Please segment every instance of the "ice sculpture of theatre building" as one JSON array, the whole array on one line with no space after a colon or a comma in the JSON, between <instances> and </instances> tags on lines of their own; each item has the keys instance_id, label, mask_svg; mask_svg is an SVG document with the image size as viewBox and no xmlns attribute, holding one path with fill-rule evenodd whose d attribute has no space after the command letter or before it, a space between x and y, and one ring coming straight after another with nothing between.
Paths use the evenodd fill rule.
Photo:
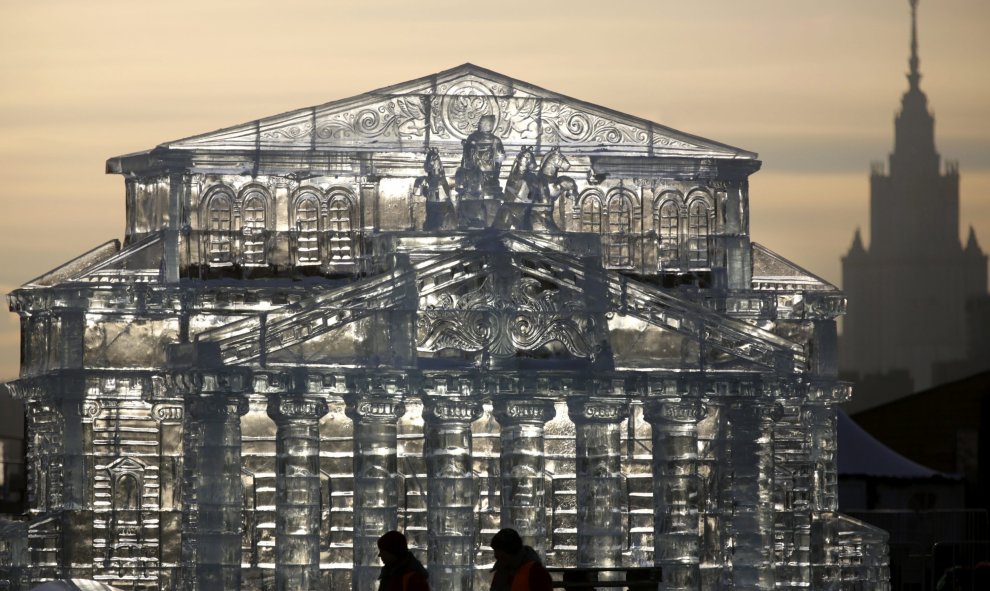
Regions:
<instances>
[{"instance_id":1,"label":"ice sculpture of theatre building","mask_svg":"<svg viewBox=\"0 0 990 591\"><path fill-rule=\"evenodd\" d=\"M22 321L22 376L6 386L26 404L29 427L30 521L5 526L0 549L9 588L23 589L48 578L94 578L125 589L374 589L379 534L402 529L429 568L434 590L486 589L492 557L487 541L499 527L514 526L554 567L661 567L664 589L813 589L886 587L886 534L836 513L835 407L850 391L837 380L835 319L845 307L839 290L749 239L748 177L761 167L755 154L592 105L469 64L348 99L258 120L108 160L107 170L125 178L127 223L123 246L114 240L22 286L8 297Z\"/></svg>"}]
</instances>

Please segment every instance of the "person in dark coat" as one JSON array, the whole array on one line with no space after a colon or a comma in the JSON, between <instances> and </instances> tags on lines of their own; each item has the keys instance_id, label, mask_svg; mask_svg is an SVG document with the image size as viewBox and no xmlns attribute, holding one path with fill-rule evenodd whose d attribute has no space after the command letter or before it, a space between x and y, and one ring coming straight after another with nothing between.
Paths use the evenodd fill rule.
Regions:
<instances>
[{"instance_id":1,"label":"person in dark coat","mask_svg":"<svg viewBox=\"0 0 990 591\"><path fill-rule=\"evenodd\" d=\"M427 572L423 566L412 554L408 549L406 537L398 531L389 531L378 539L379 556L383 563L379 580L378 591L430 591Z\"/></svg>"},{"instance_id":2,"label":"person in dark coat","mask_svg":"<svg viewBox=\"0 0 990 591\"><path fill-rule=\"evenodd\" d=\"M496 560L494 565L491 591L552 591L552 579L534 549L529 546L525 546L518 532L510 527L499 531L492 539L491 544Z\"/></svg>"}]
</instances>

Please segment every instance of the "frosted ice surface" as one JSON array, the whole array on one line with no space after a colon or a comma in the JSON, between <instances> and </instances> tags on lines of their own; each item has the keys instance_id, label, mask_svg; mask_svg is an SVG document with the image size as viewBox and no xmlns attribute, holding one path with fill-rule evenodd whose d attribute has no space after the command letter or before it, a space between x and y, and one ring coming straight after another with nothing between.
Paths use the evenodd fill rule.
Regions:
<instances>
[{"instance_id":1,"label":"frosted ice surface","mask_svg":"<svg viewBox=\"0 0 990 591\"><path fill-rule=\"evenodd\" d=\"M469 64L385 89L173 142L108 161L108 170L125 176L128 228L122 248L111 242L22 287L8 297L23 326L21 377L6 386L28 405L30 520L0 527L0 555L11 590L62 577L92 578L124 589L375 589L380 566L375 541L385 530L403 530L437 590L485 589L494 557L487 543L499 528L514 527L551 567L583 570L622 581L631 568L660 567L664 589L828 589L840 580L885 589L886 534L836 513L835 408L850 392L835 376L835 320L846 304L836 288L749 240L748 177L761 166L756 154L575 100Z\"/></svg>"}]
</instances>

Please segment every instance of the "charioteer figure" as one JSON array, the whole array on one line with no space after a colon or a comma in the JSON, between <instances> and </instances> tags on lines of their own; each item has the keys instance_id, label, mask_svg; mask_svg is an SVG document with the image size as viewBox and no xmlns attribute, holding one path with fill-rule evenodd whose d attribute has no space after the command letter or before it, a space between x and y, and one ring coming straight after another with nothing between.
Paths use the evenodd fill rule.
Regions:
<instances>
[{"instance_id":1,"label":"charioteer figure","mask_svg":"<svg viewBox=\"0 0 990 591\"><path fill-rule=\"evenodd\" d=\"M492 114L480 117L477 130L473 132L463 142L463 152L461 164L454 175L460 197L471 199L501 198L502 192L499 182L500 167L506 156L502 142L494 133L496 119Z\"/></svg>"}]
</instances>

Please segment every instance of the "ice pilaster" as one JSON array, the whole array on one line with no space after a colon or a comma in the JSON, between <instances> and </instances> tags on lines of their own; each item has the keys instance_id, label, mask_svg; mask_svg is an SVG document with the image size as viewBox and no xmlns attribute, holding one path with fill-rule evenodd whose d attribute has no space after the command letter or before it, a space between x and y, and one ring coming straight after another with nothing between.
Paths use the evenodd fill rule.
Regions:
<instances>
[{"instance_id":1,"label":"ice pilaster","mask_svg":"<svg viewBox=\"0 0 990 591\"><path fill-rule=\"evenodd\" d=\"M92 509L92 504L88 496L87 477L86 432L91 430L92 420L84 421L85 403L82 396L75 393L65 395L60 402L60 415L62 423L62 443L64 451L63 470L62 507L66 509Z\"/></svg>"},{"instance_id":2,"label":"ice pilaster","mask_svg":"<svg viewBox=\"0 0 990 591\"><path fill-rule=\"evenodd\" d=\"M476 486L472 466L471 423L482 415L482 403L478 400L427 396L424 400L424 415L426 431L425 443L428 483L427 514L429 536L428 543L428 566L431 588L437 591L472 591L474 576L473 570L477 524L474 511L476 502Z\"/></svg>"},{"instance_id":3,"label":"ice pilaster","mask_svg":"<svg viewBox=\"0 0 990 591\"><path fill-rule=\"evenodd\" d=\"M727 508L731 512L728 535L732 540L732 587L739 590L768 590L774 588L774 578L771 563L771 551L773 540L773 519L772 488L773 484L772 427L770 401L754 399L737 399L725 405L729 435L728 465L732 466L732 475L723 480L726 485Z\"/></svg>"},{"instance_id":4,"label":"ice pilaster","mask_svg":"<svg viewBox=\"0 0 990 591\"><path fill-rule=\"evenodd\" d=\"M197 456L198 472L195 483L197 505L196 524L196 546L193 584L196 590L223 589L239 589L241 580L241 535L243 504L243 491L240 474L241 462L241 436L240 417L248 411L247 401L241 395L208 395L190 402L189 410L199 432L194 452Z\"/></svg>"},{"instance_id":5,"label":"ice pilaster","mask_svg":"<svg viewBox=\"0 0 990 591\"><path fill-rule=\"evenodd\" d=\"M377 588L377 578L380 571L376 541L383 533L397 528L398 491L397 486L397 420L405 411L400 397L379 393L362 393L346 395L347 414L354 422L354 454L353 459L354 481L354 516L353 550L354 570L351 587L356 591L371 591Z\"/></svg>"},{"instance_id":6,"label":"ice pilaster","mask_svg":"<svg viewBox=\"0 0 990 591\"><path fill-rule=\"evenodd\" d=\"M546 551L546 517L544 431L545 423L554 415L554 406L552 401L513 398L509 399L497 399L494 404L495 416L500 425L500 444L501 498L500 525L504 528L512 528L519 532L525 543L535 549L540 556L544 556Z\"/></svg>"},{"instance_id":7,"label":"ice pilaster","mask_svg":"<svg viewBox=\"0 0 990 591\"><path fill-rule=\"evenodd\" d=\"M268 413L276 425L276 547L275 562L277 591L314 591L320 588L319 564L320 548L319 538L321 505L319 459L320 440L319 435L319 419L329 411L325 400L288 393L278 393L269 398Z\"/></svg>"},{"instance_id":8,"label":"ice pilaster","mask_svg":"<svg viewBox=\"0 0 990 591\"><path fill-rule=\"evenodd\" d=\"M651 426L653 443L655 564L663 570L663 590L692 590L700 588L700 517L699 513L700 485L698 470L698 421L703 417L704 409L700 399L673 399L650 400L645 407L645 417Z\"/></svg>"},{"instance_id":9,"label":"ice pilaster","mask_svg":"<svg viewBox=\"0 0 990 591\"><path fill-rule=\"evenodd\" d=\"M622 522L623 480L620 463L620 424L628 416L628 402L624 399L614 399L579 397L568 401L569 416L576 426L577 547L577 567L612 567L621 565L623 526Z\"/></svg>"}]
</instances>

